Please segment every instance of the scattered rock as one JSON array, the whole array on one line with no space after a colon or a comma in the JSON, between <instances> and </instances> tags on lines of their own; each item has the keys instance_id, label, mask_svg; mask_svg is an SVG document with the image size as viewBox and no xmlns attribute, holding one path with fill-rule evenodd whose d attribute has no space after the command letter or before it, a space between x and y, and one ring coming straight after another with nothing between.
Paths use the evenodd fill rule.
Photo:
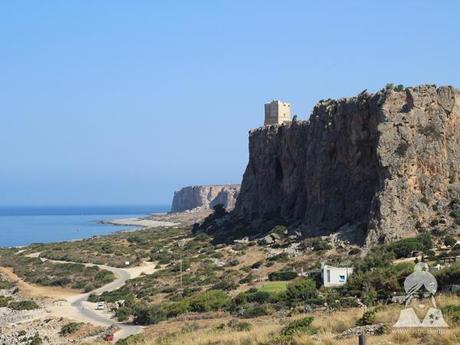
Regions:
<instances>
[{"instance_id":1,"label":"scattered rock","mask_svg":"<svg viewBox=\"0 0 460 345\"><path fill-rule=\"evenodd\" d=\"M343 339L347 338L356 337L360 335L376 335L383 334L385 331L385 326L382 322L378 324L362 326L358 326L353 328L351 328L343 332L336 336L337 339Z\"/></svg>"}]
</instances>

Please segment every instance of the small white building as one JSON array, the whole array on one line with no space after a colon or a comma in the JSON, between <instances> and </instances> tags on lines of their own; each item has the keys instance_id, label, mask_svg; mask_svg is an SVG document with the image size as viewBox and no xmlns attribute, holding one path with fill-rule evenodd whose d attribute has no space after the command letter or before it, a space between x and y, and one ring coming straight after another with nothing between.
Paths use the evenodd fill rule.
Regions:
<instances>
[{"instance_id":1,"label":"small white building","mask_svg":"<svg viewBox=\"0 0 460 345\"><path fill-rule=\"evenodd\" d=\"M335 267L323 264L321 270L321 275L323 282L324 287L339 287L344 285L347 281L349 277L353 272L353 267Z\"/></svg>"}]
</instances>

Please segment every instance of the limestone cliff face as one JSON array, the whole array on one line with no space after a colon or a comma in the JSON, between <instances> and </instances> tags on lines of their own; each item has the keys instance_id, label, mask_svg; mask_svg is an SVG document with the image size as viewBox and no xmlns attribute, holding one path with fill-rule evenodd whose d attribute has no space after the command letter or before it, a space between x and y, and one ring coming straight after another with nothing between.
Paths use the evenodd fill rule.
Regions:
<instances>
[{"instance_id":1,"label":"limestone cliff face","mask_svg":"<svg viewBox=\"0 0 460 345\"><path fill-rule=\"evenodd\" d=\"M240 185L209 185L207 186L191 186L185 187L175 192L171 209L171 212L180 212L197 208L211 208L218 204L222 204L228 211L234 208Z\"/></svg>"},{"instance_id":2,"label":"limestone cliff face","mask_svg":"<svg viewBox=\"0 0 460 345\"><path fill-rule=\"evenodd\" d=\"M327 234L338 231L348 236L351 241L373 243L390 241L430 223L434 219L441 219L446 223L450 222L448 215L453 199L459 196L460 166L460 92L452 87L419 86L401 91L383 90L375 94L362 93L356 97L343 99L322 101L317 104L308 121L298 121L288 125L263 127L250 132L249 143L249 159L235 208L226 224L226 236L253 234L264 231L275 224L283 223L302 230L305 235Z\"/></svg>"}]
</instances>

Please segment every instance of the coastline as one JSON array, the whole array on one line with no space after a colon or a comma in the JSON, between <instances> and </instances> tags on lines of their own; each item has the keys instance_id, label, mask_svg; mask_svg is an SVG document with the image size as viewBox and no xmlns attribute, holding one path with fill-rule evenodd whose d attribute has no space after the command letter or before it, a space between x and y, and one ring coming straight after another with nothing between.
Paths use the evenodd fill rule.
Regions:
<instances>
[{"instance_id":1,"label":"coastline","mask_svg":"<svg viewBox=\"0 0 460 345\"><path fill-rule=\"evenodd\" d=\"M30 239L31 234L41 233L41 238L35 238L30 241L10 241L0 245L0 248L24 248L35 243L40 243L44 244L49 243L70 242L79 241L96 237L107 236L122 232L129 232L144 229L153 228L187 226L191 226L195 223L200 222L213 211L209 209L198 209L190 211L173 213L164 212L163 209L153 213L147 213L135 215L116 215L112 218L106 215L99 218L97 215L77 215L81 212L73 212L69 214L59 214L51 216L46 214L43 216L34 212L25 215L11 216L9 218L21 216L21 222L30 217L29 224L21 224L21 228L25 229L21 235ZM44 219L52 217L62 217L78 218L71 221L55 227L54 231L40 232L40 228L32 232L31 228L37 224L37 218L43 224L41 228L45 229ZM43 233L47 234L47 238L43 237ZM83 222L79 219L80 217L84 217ZM100 230L93 228L99 226ZM0 217L0 219L6 219L6 217ZM68 235L62 236L63 233Z\"/></svg>"},{"instance_id":2,"label":"coastline","mask_svg":"<svg viewBox=\"0 0 460 345\"><path fill-rule=\"evenodd\" d=\"M0 208L0 248L17 248L26 247L35 243L55 243L87 239L97 236L110 235L122 231L127 231L150 227L174 225L167 223L158 223L139 221L143 219L148 219L157 213L161 214L168 208L161 206L125 206L108 206L44 207L6 207Z\"/></svg>"},{"instance_id":3,"label":"coastline","mask_svg":"<svg viewBox=\"0 0 460 345\"><path fill-rule=\"evenodd\" d=\"M181 224L179 223L167 221L162 221L150 219L133 217L131 218L123 218L108 220L101 220L100 223L103 224L107 224L119 226L131 226L143 228L158 227L168 227L177 226Z\"/></svg>"}]
</instances>

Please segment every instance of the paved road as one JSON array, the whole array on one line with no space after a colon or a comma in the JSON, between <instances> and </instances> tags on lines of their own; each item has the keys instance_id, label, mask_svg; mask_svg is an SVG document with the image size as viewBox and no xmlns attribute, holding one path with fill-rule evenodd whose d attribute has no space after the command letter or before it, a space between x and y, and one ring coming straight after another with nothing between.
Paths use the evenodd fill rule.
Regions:
<instances>
[{"instance_id":1,"label":"paved road","mask_svg":"<svg viewBox=\"0 0 460 345\"><path fill-rule=\"evenodd\" d=\"M142 331L142 327L128 324L120 323L110 318L109 316L95 310L93 305L90 307L84 305L90 294L98 294L115 290L123 286L127 280L133 278L132 274L126 269L112 267L103 265L85 264L85 266L97 266L101 269L105 269L114 273L116 277L114 281L100 288L87 293L77 295L67 298L71 305L85 321L98 325L108 326L115 325L120 329L114 335L115 340L122 339L134 334L140 333ZM57 263L68 263L70 262L55 260L48 260Z\"/></svg>"}]
</instances>

